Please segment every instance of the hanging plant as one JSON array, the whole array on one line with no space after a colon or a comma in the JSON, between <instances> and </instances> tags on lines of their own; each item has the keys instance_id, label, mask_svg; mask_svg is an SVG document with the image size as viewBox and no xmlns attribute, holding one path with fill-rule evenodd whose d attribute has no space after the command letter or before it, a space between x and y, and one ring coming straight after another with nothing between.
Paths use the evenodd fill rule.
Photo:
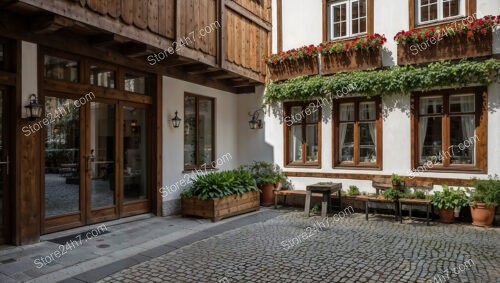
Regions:
<instances>
[{"instance_id":1,"label":"hanging plant","mask_svg":"<svg viewBox=\"0 0 500 283\"><path fill-rule=\"evenodd\" d=\"M331 76L305 76L293 78L282 82L271 82L267 87L264 99L264 105L289 100L309 100L319 98L328 98L335 95L339 91L343 89L349 89L351 93L358 95L369 97L378 95L383 96L399 93L408 93L415 90L427 90L437 87L461 87L473 84L480 84L487 85L494 81L500 81L500 60L494 59L479 61L462 60L457 63L446 61L435 62L423 67L409 65L403 66L395 66L380 70L362 71L355 71L347 73L337 73Z\"/></svg>"},{"instance_id":2,"label":"hanging plant","mask_svg":"<svg viewBox=\"0 0 500 283\"><path fill-rule=\"evenodd\" d=\"M387 41L386 37L379 34L369 36L355 39L351 40L338 42L339 41L330 41L322 43L317 47L318 51L322 54L339 54L339 53L355 51L366 50L366 51L379 49Z\"/></svg>"},{"instance_id":3,"label":"hanging plant","mask_svg":"<svg viewBox=\"0 0 500 283\"><path fill-rule=\"evenodd\" d=\"M394 40L399 44L412 44L429 41L433 38L438 39L447 37L451 37L459 35L467 35L467 38L471 39L475 37L475 35L485 35L489 32L491 32L496 25L500 24L500 15L494 16L489 15L479 19L474 19L473 21L463 22L459 24L450 25L443 28L433 28L415 29L408 31L400 31L394 36Z\"/></svg>"}]
</instances>

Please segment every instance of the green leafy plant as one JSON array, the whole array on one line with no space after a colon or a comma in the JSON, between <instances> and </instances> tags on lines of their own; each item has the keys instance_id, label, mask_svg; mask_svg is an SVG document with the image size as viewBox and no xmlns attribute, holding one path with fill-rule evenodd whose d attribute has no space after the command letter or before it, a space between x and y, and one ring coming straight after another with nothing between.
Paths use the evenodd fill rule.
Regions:
<instances>
[{"instance_id":1,"label":"green leafy plant","mask_svg":"<svg viewBox=\"0 0 500 283\"><path fill-rule=\"evenodd\" d=\"M294 78L281 82L272 82L267 85L264 104L268 105L288 100L310 100L322 98L330 98L332 94L343 89L352 89L352 92L367 97L386 96L398 93L409 93L415 89L426 90L437 87L458 87L473 84L480 84L487 85L494 81L499 81L500 60L490 59L480 61L464 59L457 63L446 61L435 62L423 67L411 65L390 67L378 70L360 71L337 73L330 76L303 76Z\"/></svg>"},{"instance_id":2,"label":"green leafy plant","mask_svg":"<svg viewBox=\"0 0 500 283\"><path fill-rule=\"evenodd\" d=\"M350 187L349 185L348 195L351 196L356 196L360 195L360 192L358 187L353 185L351 185Z\"/></svg>"},{"instance_id":3,"label":"green leafy plant","mask_svg":"<svg viewBox=\"0 0 500 283\"><path fill-rule=\"evenodd\" d=\"M446 185L442 185L444 191L440 192L440 191L435 192L432 198L432 202L435 206L439 208L450 209L459 208L465 206L469 203L469 198L466 194L464 189L458 188L456 189L450 188Z\"/></svg>"},{"instance_id":4,"label":"green leafy plant","mask_svg":"<svg viewBox=\"0 0 500 283\"><path fill-rule=\"evenodd\" d=\"M318 214L320 210L320 207L317 205L315 205L311 208L310 212L314 214Z\"/></svg>"},{"instance_id":5,"label":"green leafy plant","mask_svg":"<svg viewBox=\"0 0 500 283\"><path fill-rule=\"evenodd\" d=\"M278 166L272 163L263 161L254 161L253 163L244 167L246 169L250 170L258 186L260 187L267 184L284 183L286 179L284 175Z\"/></svg>"},{"instance_id":6,"label":"green leafy plant","mask_svg":"<svg viewBox=\"0 0 500 283\"><path fill-rule=\"evenodd\" d=\"M391 200L395 200L404 197L404 193L399 190L392 188L388 189L387 189L382 192L382 196L386 199Z\"/></svg>"},{"instance_id":7,"label":"green leafy plant","mask_svg":"<svg viewBox=\"0 0 500 283\"><path fill-rule=\"evenodd\" d=\"M222 198L226 196L234 195L254 191L259 191L256 185L256 182L251 172L247 170L239 169L227 171L215 172L207 174L197 175L190 189L182 193L180 197L184 198L197 197L202 200L217 198Z\"/></svg>"},{"instance_id":8,"label":"green leafy plant","mask_svg":"<svg viewBox=\"0 0 500 283\"><path fill-rule=\"evenodd\" d=\"M415 190L417 191L414 191L415 198L420 199L426 199L426 195L425 192L424 192L420 190Z\"/></svg>"},{"instance_id":9,"label":"green leafy plant","mask_svg":"<svg viewBox=\"0 0 500 283\"><path fill-rule=\"evenodd\" d=\"M487 180L482 180L475 178L473 180L473 184L474 190L469 190L471 196L470 197L471 204L475 206L479 202L484 203L488 206L500 206L500 181L497 175L493 176L489 175Z\"/></svg>"},{"instance_id":10,"label":"green leafy plant","mask_svg":"<svg viewBox=\"0 0 500 283\"><path fill-rule=\"evenodd\" d=\"M394 184L400 185L404 183L404 179L397 174L393 173L391 176L391 183Z\"/></svg>"}]
</instances>

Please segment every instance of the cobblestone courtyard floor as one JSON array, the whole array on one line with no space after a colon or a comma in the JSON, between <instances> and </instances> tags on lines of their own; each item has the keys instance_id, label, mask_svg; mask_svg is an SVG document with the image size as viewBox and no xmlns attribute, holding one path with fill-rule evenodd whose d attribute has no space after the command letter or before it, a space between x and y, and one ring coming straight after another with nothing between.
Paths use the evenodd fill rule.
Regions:
<instances>
[{"instance_id":1,"label":"cobblestone courtyard floor","mask_svg":"<svg viewBox=\"0 0 500 283\"><path fill-rule=\"evenodd\" d=\"M331 218L326 221L319 217L305 218L301 212L290 212L267 221L249 225L200 241L111 275L100 282L321 282L500 282L500 230L478 228L467 225L457 224L449 225L434 223L429 227L422 222L395 222L390 218L373 217L367 222L362 214L357 213L343 218L336 222Z\"/></svg>"}]
</instances>

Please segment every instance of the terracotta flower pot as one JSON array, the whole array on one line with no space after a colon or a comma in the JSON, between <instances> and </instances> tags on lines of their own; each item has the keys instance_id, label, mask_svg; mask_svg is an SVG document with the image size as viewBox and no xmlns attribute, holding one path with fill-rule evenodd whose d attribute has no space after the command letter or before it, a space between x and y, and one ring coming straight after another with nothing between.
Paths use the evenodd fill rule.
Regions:
<instances>
[{"instance_id":1,"label":"terracotta flower pot","mask_svg":"<svg viewBox=\"0 0 500 283\"><path fill-rule=\"evenodd\" d=\"M264 206L270 206L274 204L273 197L274 184L265 184L260 187L261 191L262 191L260 197L261 205Z\"/></svg>"},{"instance_id":2,"label":"terracotta flower pot","mask_svg":"<svg viewBox=\"0 0 500 283\"><path fill-rule=\"evenodd\" d=\"M470 205L472 218L474 226L487 227L491 226L494 220L495 216L495 206L486 206L485 203L477 203L474 207L472 204Z\"/></svg>"},{"instance_id":3,"label":"terracotta flower pot","mask_svg":"<svg viewBox=\"0 0 500 283\"><path fill-rule=\"evenodd\" d=\"M440 221L444 223L451 223L455 222L454 211L454 209L447 209L441 208L440 207L439 212Z\"/></svg>"}]
</instances>

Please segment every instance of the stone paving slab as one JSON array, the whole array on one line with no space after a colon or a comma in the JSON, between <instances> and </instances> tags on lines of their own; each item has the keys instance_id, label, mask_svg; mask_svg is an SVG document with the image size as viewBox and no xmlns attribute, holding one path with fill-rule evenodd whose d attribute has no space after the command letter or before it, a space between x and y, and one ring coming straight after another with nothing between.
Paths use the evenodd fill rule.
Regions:
<instances>
[{"instance_id":1,"label":"stone paving slab","mask_svg":"<svg viewBox=\"0 0 500 283\"><path fill-rule=\"evenodd\" d=\"M337 222L316 217L307 218L299 211L279 216L263 222L253 223L177 249L169 253L131 267L105 278L98 282L222 282L226 283L241 282L460 282L496 283L500 281L500 228L485 229L461 224L448 225L435 223L428 227L424 221L406 222L402 224L395 222L390 218L375 218L365 221L363 214L355 214L342 218Z\"/></svg>"}]
</instances>

